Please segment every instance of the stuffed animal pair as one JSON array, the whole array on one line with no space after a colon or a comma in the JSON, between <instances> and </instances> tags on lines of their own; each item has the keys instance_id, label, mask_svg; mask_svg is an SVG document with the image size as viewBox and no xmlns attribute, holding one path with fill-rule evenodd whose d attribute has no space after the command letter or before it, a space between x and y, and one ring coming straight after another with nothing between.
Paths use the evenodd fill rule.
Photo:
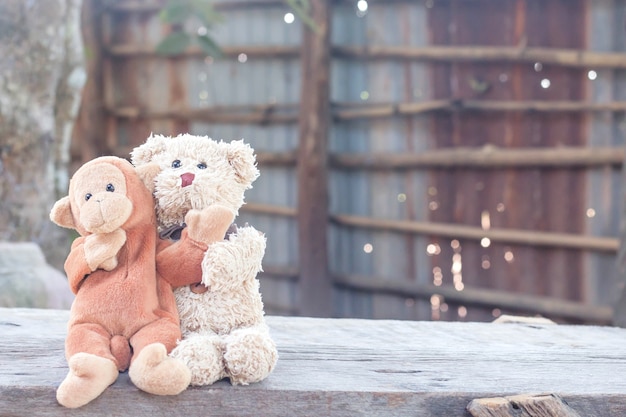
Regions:
<instances>
[{"instance_id":1,"label":"stuffed animal pair","mask_svg":"<svg viewBox=\"0 0 626 417\"><path fill-rule=\"evenodd\" d=\"M154 173L154 193L159 230L164 236L175 237L186 222L187 228L200 229L208 225L193 216L195 212L213 211L215 216L208 224L222 223L218 229L226 231L223 239L209 245L202 262L202 280L196 280L192 277L180 277L179 283L191 283L175 290L176 303L180 317L183 339L170 355L183 362L191 369L191 385L207 385L226 377L234 384L247 384L260 381L269 375L277 362L277 351L266 324L257 275L261 268L266 242L264 235L250 226L240 227L230 224L244 202L244 194L259 174L252 148L242 141L218 142L204 137L183 134L175 138L153 135L142 145L133 150L131 159L134 166ZM164 269L158 257L156 269Z\"/></svg>"},{"instance_id":2,"label":"stuffed animal pair","mask_svg":"<svg viewBox=\"0 0 626 417\"><path fill-rule=\"evenodd\" d=\"M73 244L65 265L71 289L76 295L70 316L66 345L69 373L56 392L59 403L70 408L82 406L100 395L128 367L132 383L146 392L161 395L175 395L190 385L206 385L228 376L233 384L246 384L264 379L274 368L277 358L276 348L263 318L263 306L256 278L265 251L265 237L252 227L237 228L231 224L243 202L243 195L258 175L252 149L241 141L226 143L189 135L174 138L153 136L131 153L135 167L120 158L104 157L88 162L71 179L69 195L56 203L51 212L51 220L62 226L76 229L81 235ZM181 335L185 338L174 348Z\"/></svg>"}]
</instances>

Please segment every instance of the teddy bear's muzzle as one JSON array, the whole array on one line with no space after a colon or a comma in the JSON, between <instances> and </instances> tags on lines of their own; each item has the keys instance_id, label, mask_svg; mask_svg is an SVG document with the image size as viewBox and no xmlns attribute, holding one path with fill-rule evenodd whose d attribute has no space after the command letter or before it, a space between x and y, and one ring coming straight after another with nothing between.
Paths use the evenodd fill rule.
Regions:
<instances>
[{"instance_id":1,"label":"teddy bear's muzzle","mask_svg":"<svg viewBox=\"0 0 626 417\"><path fill-rule=\"evenodd\" d=\"M181 179L182 183L181 182L181 187L185 187L192 184L195 177L196 176L192 173L185 173L181 175Z\"/></svg>"}]
</instances>

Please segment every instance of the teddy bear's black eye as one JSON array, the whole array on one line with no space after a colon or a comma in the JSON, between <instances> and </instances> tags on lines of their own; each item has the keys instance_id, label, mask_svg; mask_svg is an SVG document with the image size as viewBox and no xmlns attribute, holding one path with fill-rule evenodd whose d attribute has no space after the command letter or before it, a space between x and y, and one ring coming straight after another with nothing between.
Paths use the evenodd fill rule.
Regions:
<instances>
[{"instance_id":1,"label":"teddy bear's black eye","mask_svg":"<svg viewBox=\"0 0 626 417\"><path fill-rule=\"evenodd\" d=\"M91 193L87 193L85 196L85 200L88 201L92 196L92 194Z\"/></svg>"},{"instance_id":2,"label":"teddy bear's black eye","mask_svg":"<svg viewBox=\"0 0 626 417\"><path fill-rule=\"evenodd\" d=\"M200 169L206 169L207 167L206 163L202 162L200 163L196 166Z\"/></svg>"},{"instance_id":3,"label":"teddy bear's black eye","mask_svg":"<svg viewBox=\"0 0 626 417\"><path fill-rule=\"evenodd\" d=\"M114 192L115 190L115 188L112 183L111 185L110 182L108 185L107 183L106 190L108 192Z\"/></svg>"},{"instance_id":4,"label":"teddy bear's black eye","mask_svg":"<svg viewBox=\"0 0 626 417\"><path fill-rule=\"evenodd\" d=\"M179 168L183 165L182 164L180 160L174 160L171 165L173 169L174 168Z\"/></svg>"}]
</instances>

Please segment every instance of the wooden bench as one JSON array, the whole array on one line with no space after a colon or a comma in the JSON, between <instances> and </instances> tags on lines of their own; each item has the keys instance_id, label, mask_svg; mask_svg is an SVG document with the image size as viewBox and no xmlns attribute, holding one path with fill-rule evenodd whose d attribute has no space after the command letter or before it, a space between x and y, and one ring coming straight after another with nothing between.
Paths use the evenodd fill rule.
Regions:
<instances>
[{"instance_id":1,"label":"wooden bench","mask_svg":"<svg viewBox=\"0 0 626 417\"><path fill-rule=\"evenodd\" d=\"M317 416L626 416L626 330L621 328L540 324L513 324L298 318L294 317L267 317L281 356L276 369L264 382L247 386L231 386L226 380L207 387L191 387L179 396L161 397L143 393L134 387L125 373L99 398L78 410L67 410L56 403L55 390L67 372L63 349L68 311L31 309L0 309L0 416Z\"/></svg>"}]
</instances>

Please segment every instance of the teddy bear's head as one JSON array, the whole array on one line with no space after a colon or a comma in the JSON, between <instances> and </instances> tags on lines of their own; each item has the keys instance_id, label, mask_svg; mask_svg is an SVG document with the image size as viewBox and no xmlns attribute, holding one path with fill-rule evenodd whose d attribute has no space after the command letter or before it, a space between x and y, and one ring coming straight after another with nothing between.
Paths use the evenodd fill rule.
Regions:
<instances>
[{"instance_id":1,"label":"teddy bear's head","mask_svg":"<svg viewBox=\"0 0 626 417\"><path fill-rule=\"evenodd\" d=\"M70 181L69 190L69 195L56 202L51 211L50 216L51 220L62 227L75 229L82 235L93 233L109 233L129 223L139 216L133 216L133 200L137 204L150 204L151 196L133 167L128 161L115 157L100 157L86 163L77 170Z\"/></svg>"},{"instance_id":2,"label":"teddy bear's head","mask_svg":"<svg viewBox=\"0 0 626 417\"><path fill-rule=\"evenodd\" d=\"M144 144L140 145L131 152L131 161L142 173L145 184L153 183L157 217L160 228L165 228L182 224L186 213L191 209L202 209L216 203L231 209L235 214L244 203L244 193L259 175L253 149L241 140L229 142L216 141L204 136L196 136L188 134L183 134L176 137L167 137L159 135L151 135Z\"/></svg>"}]
</instances>

